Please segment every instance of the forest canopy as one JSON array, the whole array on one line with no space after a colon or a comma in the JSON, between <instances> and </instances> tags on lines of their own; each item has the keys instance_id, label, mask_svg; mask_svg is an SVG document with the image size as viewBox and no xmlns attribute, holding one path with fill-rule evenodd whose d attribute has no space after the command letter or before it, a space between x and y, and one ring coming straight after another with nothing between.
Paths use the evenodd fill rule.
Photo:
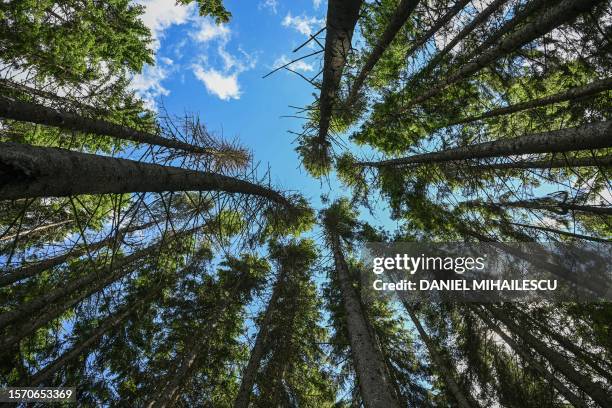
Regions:
<instances>
[{"instance_id":1,"label":"forest canopy","mask_svg":"<svg viewBox=\"0 0 612 408\"><path fill-rule=\"evenodd\" d=\"M0 3L0 387L75 387L78 406L199 407L612 407L612 304L608 301L469 302L415 301L401 296L379 296L369 289L363 277L373 272L363 256L366 243L487 244L503 249L505 244L570 245L591 261L612 258L612 3L608 0L335 0L307 2L312 18L291 4L268 0L257 3L215 0L8 0ZM609 271L583 285L594 293L612 293ZM560 265L514 251L526 264L560 274ZM238 26L244 42L259 42L258 52L230 47ZM293 53L264 68L258 60L273 55L273 45ZM299 43L277 36L268 21L300 34ZM214 130L218 123L217 113L241 134L233 138ZM193 92L183 70L190 69L200 88ZM277 157L272 164L261 162L262 149ZM197 31L179 31L178 24L191 24ZM254 79L248 73L257 66L263 73ZM273 112L281 106L284 122Z\"/></svg>"}]
</instances>

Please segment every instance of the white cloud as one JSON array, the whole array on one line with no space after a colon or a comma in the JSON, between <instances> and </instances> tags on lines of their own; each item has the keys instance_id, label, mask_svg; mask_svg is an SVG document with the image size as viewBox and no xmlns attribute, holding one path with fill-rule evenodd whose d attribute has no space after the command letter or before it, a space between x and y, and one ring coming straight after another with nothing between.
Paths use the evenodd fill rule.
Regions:
<instances>
[{"instance_id":1,"label":"white cloud","mask_svg":"<svg viewBox=\"0 0 612 408\"><path fill-rule=\"evenodd\" d=\"M310 72L314 71L314 67L312 64L308 63L302 60L292 63L289 67L291 69L304 72ZM277 58L273 64L274 69L284 65L291 61L286 55L282 55L281 57Z\"/></svg>"},{"instance_id":2,"label":"white cloud","mask_svg":"<svg viewBox=\"0 0 612 408\"><path fill-rule=\"evenodd\" d=\"M195 16L195 4L190 4L186 6L176 4L176 0L136 0L135 3L145 7L144 13L141 17L142 21L151 31L155 42L153 46L157 49L159 46L159 39L163 36L163 32L172 25L178 25L186 23L189 19Z\"/></svg>"},{"instance_id":3,"label":"white cloud","mask_svg":"<svg viewBox=\"0 0 612 408\"><path fill-rule=\"evenodd\" d=\"M154 66L146 65L141 73L135 76L134 77L131 82L131 88L145 101L147 108L154 110L156 109L156 99L162 96L167 96L170 92L160 84L166 79L169 73L169 71L164 67L160 65Z\"/></svg>"},{"instance_id":4,"label":"white cloud","mask_svg":"<svg viewBox=\"0 0 612 408\"><path fill-rule=\"evenodd\" d=\"M209 19L205 18L199 18L197 25L197 29L189 34L191 38L198 42L203 43L209 42L214 39L220 39L227 40L231 33L230 29L226 25L222 24L218 25L213 22Z\"/></svg>"},{"instance_id":5,"label":"white cloud","mask_svg":"<svg viewBox=\"0 0 612 408\"><path fill-rule=\"evenodd\" d=\"M320 6L322 2L322 0L313 0L313 5L315 9L318 9Z\"/></svg>"},{"instance_id":6,"label":"white cloud","mask_svg":"<svg viewBox=\"0 0 612 408\"><path fill-rule=\"evenodd\" d=\"M282 25L285 27L289 27L307 36L309 36L313 33L315 28L318 30L324 23L324 20L315 17L301 16L292 16L290 12L283 18Z\"/></svg>"},{"instance_id":7,"label":"white cloud","mask_svg":"<svg viewBox=\"0 0 612 408\"><path fill-rule=\"evenodd\" d=\"M241 93L237 78L237 73L227 75L211 68L212 69L205 70L202 66L194 65L193 67L195 76L201 81L203 82L208 92L219 97L221 99L227 101L231 99L239 99Z\"/></svg>"},{"instance_id":8,"label":"white cloud","mask_svg":"<svg viewBox=\"0 0 612 408\"><path fill-rule=\"evenodd\" d=\"M266 0L258 4L260 5L257 7L260 8L266 8L270 10L273 14L277 14L278 1L276 0Z\"/></svg>"}]
</instances>

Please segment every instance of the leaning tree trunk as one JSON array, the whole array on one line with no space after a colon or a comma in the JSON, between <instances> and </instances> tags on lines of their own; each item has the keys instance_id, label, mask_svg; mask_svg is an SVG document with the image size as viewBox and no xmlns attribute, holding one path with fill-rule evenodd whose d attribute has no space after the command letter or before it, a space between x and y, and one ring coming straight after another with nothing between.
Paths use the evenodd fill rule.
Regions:
<instances>
[{"instance_id":1,"label":"leaning tree trunk","mask_svg":"<svg viewBox=\"0 0 612 408\"><path fill-rule=\"evenodd\" d=\"M321 143L325 143L330 125L332 113L344 66L351 48L352 37L359 16L359 12L363 0L329 0L328 4L326 26L327 27L325 44L323 76L319 101L319 134L318 138Z\"/></svg>"},{"instance_id":2,"label":"leaning tree trunk","mask_svg":"<svg viewBox=\"0 0 612 408\"><path fill-rule=\"evenodd\" d=\"M605 368L605 362L601 361L598 357L576 345L577 344L551 328L546 321L543 321L530 315L516 306L512 305L513 310L522 316L523 320L539 331L551 338L564 348L573 354L591 367L599 375L607 379L612 384L612 371L610 371L610 367Z\"/></svg>"},{"instance_id":3,"label":"leaning tree trunk","mask_svg":"<svg viewBox=\"0 0 612 408\"><path fill-rule=\"evenodd\" d=\"M480 206L494 209L505 208L514 208L527 209L544 210L556 213L557 214L566 214L569 212L579 212L598 215L612 215L612 207L571 204L572 203L556 202L546 202L535 200L531 201L526 200L522 201L505 202L493 203L485 203L474 201L466 202L464 203L473 206Z\"/></svg>"},{"instance_id":4,"label":"leaning tree trunk","mask_svg":"<svg viewBox=\"0 0 612 408\"><path fill-rule=\"evenodd\" d=\"M512 225L524 228L534 229L537 230L556 234L570 237L578 239L586 240L596 242L601 242L608 243L612 242L611 240L607 239L590 236L584 235L556 229L540 226L532 225L517 223L509 223Z\"/></svg>"},{"instance_id":5,"label":"leaning tree trunk","mask_svg":"<svg viewBox=\"0 0 612 408\"><path fill-rule=\"evenodd\" d=\"M268 341L270 324L272 323L272 316L277 306L277 302L280 295L282 286L285 280L286 271L283 267L276 283L269 301L255 341L254 347L251 351L248 363L243 373L238 393L234 403L234 408L248 408L252 389L255 381L256 375L265 352L266 345Z\"/></svg>"},{"instance_id":6,"label":"leaning tree trunk","mask_svg":"<svg viewBox=\"0 0 612 408\"><path fill-rule=\"evenodd\" d=\"M104 283L103 287L119 279L129 273L130 269L125 267L130 264L147 256L157 253L164 244L163 240L144 249L135 252L123 258L114 260L112 264L104 268L104 273L98 270L95 270L86 275L71 281L61 287L47 293L25 304L19 306L14 310L5 312L0 315L0 329L4 328L12 322L16 320L23 321L28 321L28 317L32 315L37 311L65 296L78 292L96 281ZM200 226L171 235L171 238L174 239L192 234L203 227ZM94 293L90 291L86 293Z\"/></svg>"},{"instance_id":7,"label":"leaning tree trunk","mask_svg":"<svg viewBox=\"0 0 612 408\"><path fill-rule=\"evenodd\" d=\"M121 240L126 233L133 232L149 228L157 223L154 221L139 226L127 228L120 230L116 234L91 244L83 245L73 249L67 253L50 258L45 259L34 264L22 266L8 271L4 274L0 275L0 288L21 280L35 276L43 272L68 261L79 257L90 252L96 251Z\"/></svg>"},{"instance_id":8,"label":"leaning tree trunk","mask_svg":"<svg viewBox=\"0 0 612 408\"><path fill-rule=\"evenodd\" d=\"M110 331L113 330L123 323L126 319L135 313L142 306L148 303L158 296L163 287L163 285L152 290L143 298L141 298L131 304L127 305L118 311L106 318L91 332L87 338L75 344L59 357L32 376L28 383L21 385L38 386L50 379L54 374L68 363L80 355L86 350L98 342L101 337Z\"/></svg>"},{"instance_id":9,"label":"leaning tree trunk","mask_svg":"<svg viewBox=\"0 0 612 408\"><path fill-rule=\"evenodd\" d=\"M376 64L380 59L385 51L394 39L406 22L418 4L420 0L401 0L390 19L388 24L367 58L359 73L353 82L351 87L349 96L347 98L347 106L351 106L355 101L367 77Z\"/></svg>"},{"instance_id":10,"label":"leaning tree trunk","mask_svg":"<svg viewBox=\"0 0 612 408\"><path fill-rule=\"evenodd\" d=\"M182 357L180 365L177 371L172 376L169 381L164 387L162 392L158 394L159 398L145 405L146 408L162 408L173 407L178 396L178 393L192 370L199 355L200 349L196 343L196 336L194 338L188 352Z\"/></svg>"},{"instance_id":11,"label":"leaning tree trunk","mask_svg":"<svg viewBox=\"0 0 612 408\"><path fill-rule=\"evenodd\" d=\"M408 82L404 89L410 89L416 85L417 80L428 76L431 72L448 53L462 40L474 31L479 26L483 23L497 10L510 0L495 0L482 11L453 38L442 50L435 54L433 58L428 61L426 66L416 73Z\"/></svg>"},{"instance_id":12,"label":"leaning tree trunk","mask_svg":"<svg viewBox=\"0 0 612 408\"><path fill-rule=\"evenodd\" d=\"M360 162L356 164L365 167L393 167L414 164L422 164L505 156L541 153L556 153L612 147L612 121L603 121L577 127L525 135L521 137L491 141L468 146L452 148L436 152L419 154L402 158L392 159L375 162Z\"/></svg>"},{"instance_id":13,"label":"leaning tree trunk","mask_svg":"<svg viewBox=\"0 0 612 408\"><path fill-rule=\"evenodd\" d=\"M476 305L470 305L467 307L472 311L494 332L506 342L523 360L527 364L537 372L541 376L551 383L551 385L575 407L580 408L588 408L588 404L575 394L564 384L558 379L556 375L547 370L546 367L536 360L531 354L527 352L524 346L518 343L498 326Z\"/></svg>"},{"instance_id":14,"label":"leaning tree trunk","mask_svg":"<svg viewBox=\"0 0 612 408\"><path fill-rule=\"evenodd\" d=\"M19 239L23 238L52 229L68 224L72 223L72 220L65 220L40 226L21 232L16 233L11 235L5 235L0 237L0 243L8 242L15 239Z\"/></svg>"},{"instance_id":15,"label":"leaning tree trunk","mask_svg":"<svg viewBox=\"0 0 612 408\"><path fill-rule=\"evenodd\" d=\"M526 19L537 11L546 7L549 8L560 2L557 0L532 0L527 2L523 8L514 14L513 18L507 21L497 30L492 33L479 44L474 50L470 51L468 56L463 60L467 61L478 56L489 47L497 43L502 37L510 32L519 25L525 22Z\"/></svg>"},{"instance_id":16,"label":"leaning tree trunk","mask_svg":"<svg viewBox=\"0 0 612 408\"><path fill-rule=\"evenodd\" d=\"M339 235L333 231L329 231L331 245L343 303L346 316L346 321L353 363L357 375L360 392L366 408L390 408L399 406L393 395L393 389L389 381L384 362L384 358L379 349L377 349L368 327L360 300L352 284L347 265L341 250Z\"/></svg>"},{"instance_id":17,"label":"leaning tree trunk","mask_svg":"<svg viewBox=\"0 0 612 408\"><path fill-rule=\"evenodd\" d=\"M0 117L13 120L57 127L64 129L105 136L110 136L116 138L135 142L181 150L196 154L215 154L212 149L197 146L176 140L166 138L150 133L140 131L99 119L92 119L68 112L58 110L41 105L0 96Z\"/></svg>"},{"instance_id":18,"label":"leaning tree trunk","mask_svg":"<svg viewBox=\"0 0 612 408\"><path fill-rule=\"evenodd\" d=\"M595 5L602 2L602 0L562 0L559 4L543 11L532 21L504 38L496 45L479 54L473 61L464 65L455 73L450 75L410 101L403 110L405 112L412 107L425 101L437 95L449 86L465 79L479 71L486 66L501 57L508 54L565 23L570 22L580 14L589 10Z\"/></svg>"},{"instance_id":19,"label":"leaning tree trunk","mask_svg":"<svg viewBox=\"0 0 612 408\"><path fill-rule=\"evenodd\" d=\"M258 196L292 209L292 204L278 192L246 181L210 172L200 172L179 168L88 154L57 148L48 148L12 143L0 143L0 198L11 199L89 194L180 191L218 191Z\"/></svg>"},{"instance_id":20,"label":"leaning tree trunk","mask_svg":"<svg viewBox=\"0 0 612 408\"><path fill-rule=\"evenodd\" d=\"M612 397L606 390L586 376L576 370L566 357L551 348L534 336L523 326L516 323L502 311L495 307L489 307L488 309L495 318L500 321L513 333L522 339L523 342L547 359L552 366L574 384L582 391L603 407L608 407L612 406Z\"/></svg>"},{"instance_id":21,"label":"leaning tree trunk","mask_svg":"<svg viewBox=\"0 0 612 408\"><path fill-rule=\"evenodd\" d=\"M435 344L424 329L416 315L406 300L400 295L400 300L405 309L412 321L425 345L434 364L437 368L440 376L453 396L460 408L471 408L472 406L455 380L455 372L454 368L447 365L442 357L439 353Z\"/></svg>"},{"instance_id":22,"label":"leaning tree trunk","mask_svg":"<svg viewBox=\"0 0 612 408\"><path fill-rule=\"evenodd\" d=\"M518 112L534 108L570 100L576 100L582 98L589 97L608 90L612 89L612 78L608 78L599 80L583 86L572 88L566 91L545 97L528 101L518 103L505 107L491 110L480 115L456 120L445 125L450 126L469 123L480 120Z\"/></svg>"},{"instance_id":23,"label":"leaning tree trunk","mask_svg":"<svg viewBox=\"0 0 612 408\"><path fill-rule=\"evenodd\" d=\"M519 161L502 163L480 164L475 164L464 167L469 171L503 170L506 169L549 169L575 167L599 167L604 168L612 166L612 155L607 155L603 156L573 157L553 158L546 160Z\"/></svg>"}]
</instances>

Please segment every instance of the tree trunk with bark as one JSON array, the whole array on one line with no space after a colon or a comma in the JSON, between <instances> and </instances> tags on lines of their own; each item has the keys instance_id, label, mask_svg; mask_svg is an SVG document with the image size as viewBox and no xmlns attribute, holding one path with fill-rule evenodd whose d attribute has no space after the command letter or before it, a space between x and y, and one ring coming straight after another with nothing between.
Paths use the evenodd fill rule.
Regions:
<instances>
[{"instance_id":1,"label":"tree trunk with bark","mask_svg":"<svg viewBox=\"0 0 612 408\"><path fill-rule=\"evenodd\" d=\"M420 0L401 0L399 4L390 18L387 26L368 56L358 75L353 82L351 87L349 96L347 98L347 105L350 107L355 101L369 74L398 33L404 25L418 4Z\"/></svg>"},{"instance_id":2,"label":"tree trunk with bark","mask_svg":"<svg viewBox=\"0 0 612 408\"><path fill-rule=\"evenodd\" d=\"M572 203L546 201L542 200L525 200L521 201L505 202L491 203L487 203L476 201L472 201L464 202L463 204L476 207L477 206L494 209L505 208L514 208L527 209L544 210L563 215L569 212L579 212L598 215L612 215L612 207L585 205L572 204Z\"/></svg>"},{"instance_id":3,"label":"tree trunk with bark","mask_svg":"<svg viewBox=\"0 0 612 408\"><path fill-rule=\"evenodd\" d=\"M336 96L340 83L345 63L351 48L352 37L356 25L363 0L328 0L326 27L326 36L324 58L323 77L319 101L319 133L318 140L325 144L331 121L332 112L336 103Z\"/></svg>"},{"instance_id":4,"label":"tree trunk with bark","mask_svg":"<svg viewBox=\"0 0 612 408\"><path fill-rule=\"evenodd\" d=\"M403 89L409 89L414 86L418 80L429 75L431 72L446 55L462 40L474 31L479 25L483 23L497 10L505 4L509 0L495 0L482 11L453 38L444 48L434 55L434 57L427 62L427 65L414 75Z\"/></svg>"},{"instance_id":5,"label":"tree trunk with bark","mask_svg":"<svg viewBox=\"0 0 612 408\"><path fill-rule=\"evenodd\" d=\"M448 75L445 79L434 85L426 91L411 100L402 111L406 112L412 107L425 101L435 96L451 85L466 79L497 59L514 51L565 23L573 21L578 15L589 10L603 0L562 0L559 4L543 11L531 22L502 38L499 43L477 55L473 61L462 66L456 73Z\"/></svg>"},{"instance_id":6,"label":"tree trunk with bark","mask_svg":"<svg viewBox=\"0 0 612 408\"><path fill-rule=\"evenodd\" d=\"M528 101L518 103L501 108L491 110L480 115L457 120L446 125L450 126L469 123L480 120L518 112L530 109L566 101L575 100L592 96L605 91L612 89L612 78L606 78L606 79L595 81L589 84L583 86L572 88L566 91L545 97Z\"/></svg>"},{"instance_id":7,"label":"tree trunk with bark","mask_svg":"<svg viewBox=\"0 0 612 408\"><path fill-rule=\"evenodd\" d=\"M82 153L58 148L49 148L13 143L0 143L0 198L13 199L39 197L68 196L82 194L95 194L178 191L216 191L258 196L291 209L292 205L287 199L277 192L265 187L245 181L215 173L194 171L185 169Z\"/></svg>"},{"instance_id":8,"label":"tree trunk with bark","mask_svg":"<svg viewBox=\"0 0 612 408\"><path fill-rule=\"evenodd\" d=\"M63 129L104 136L109 136L124 140L185 151L196 154L214 154L212 149L197 146L177 140L169 139L150 133L140 131L110 122L98 119L93 119L41 105L0 96L0 117L13 120L57 127Z\"/></svg>"},{"instance_id":9,"label":"tree trunk with bark","mask_svg":"<svg viewBox=\"0 0 612 408\"><path fill-rule=\"evenodd\" d=\"M403 166L413 164L422 164L453 161L538 153L560 153L572 151L587 150L612 147L612 121L603 121L577 127L526 135L515 138L496 140L462 147L458 147L435 152L419 154L402 158L392 159L375 162L358 162L357 165L364 167L370 167Z\"/></svg>"},{"instance_id":10,"label":"tree trunk with bark","mask_svg":"<svg viewBox=\"0 0 612 408\"><path fill-rule=\"evenodd\" d=\"M447 365L437 349L436 345L424 329L416 315L406 300L401 295L400 298L401 302L418 332L427 349L430 356L434 364L437 368L440 376L453 396L460 408L470 408L477 405L470 403L468 399L464 394L455 379L455 372L454 368Z\"/></svg>"},{"instance_id":11,"label":"tree trunk with bark","mask_svg":"<svg viewBox=\"0 0 612 408\"><path fill-rule=\"evenodd\" d=\"M258 332L255 343L249 357L248 363L242 375L240 386L237 396L234 402L234 408L248 408L252 390L261 361L265 353L265 349L268 341L269 331L270 325L272 321L272 316L276 308L278 299L281 292L281 286L285 283L286 271L283 267L275 285Z\"/></svg>"},{"instance_id":12,"label":"tree trunk with bark","mask_svg":"<svg viewBox=\"0 0 612 408\"><path fill-rule=\"evenodd\" d=\"M612 166L612 155L607 155L603 156L573 157L553 158L546 160L533 160L486 164L475 164L467 166L468 171L502 170L507 169L549 169L573 167L597 167L606 168Z\"/></svg>"},{"instance_id":13,"label":"tree trunk with bark","mask_svg":"<svg viewBox=\"0 0 612 408\"><path fill-rule=\"evenodd\" d=\"M69 224L73 222L72 220L64 220L58 222L47 224L30 229L25 231L21 231L11 235L5 235L0 238L0 243L3 243L11 241L15 239L19 239L23 238L52 229L65 225Z\"/></svg>"},{"instance_id":14,"label":"tree trunk with bark","mask_svg":"<svg viewBox=\"0 0 612 408\"><path fill-rule=\"evenodd\" d=\"M512 225L524 228L534 229L536 230L548 232L569 237L591 241L596 242L602 242L607 243L612 242L611 240L574 233L567 231L560 230L541 226L532 225L517 223L509 223Z\"/></svg>"},{"instance_id":15,"label":"tree trunk with bark","mask_svg":"<svg viewBox=\"0 0 612 408\"><path fill-rule=\"evenodd\" d=\"M360 300L352 284L347 264L342 253L339 236L333 231L328 231L343 302L353 362L357 376L361 395L366 408L390 408L399 406L393 395L393 389L389 382L389 378L385 366L383 357L380 351L376 346L367 325Z\"/></svg>"}]
</instances>

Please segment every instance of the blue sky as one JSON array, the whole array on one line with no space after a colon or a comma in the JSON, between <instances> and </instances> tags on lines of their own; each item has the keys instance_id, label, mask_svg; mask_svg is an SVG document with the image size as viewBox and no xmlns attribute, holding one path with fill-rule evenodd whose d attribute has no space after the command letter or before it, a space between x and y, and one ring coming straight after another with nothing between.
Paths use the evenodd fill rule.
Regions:
<instances>
[{"instance_id":1,"label":"blue sky","mask_svg":"<svg viewBox=\"0 0 612 408\"><path fill-rule=\"evenodd\" d=\"M135 78L134 85L140 95L159 107L162 103L171 114L198 113L210 130L231 139L237 138L241 144L252 150L263 171L270 165L272 182L283 189L300 191L315 208L320 208L320 195L327 192L332 199L346 193L333 177L324 183L310 177L300 165L293 143L294 137L287 130L299 131L302 127L299 119L280 117L295 114L289 105L305 106L313 101L314 88L303 79L287 71L280 71L265 79L261 78L272 69L296 57L316 50L315 45L305 47L296 54L292 54L292 50L325 25L326 3L322 1L305 0L285 2L271 0L241 1L231 0L224 2L234 16L228 24L217 26L212 19L198 16L195 6L176 6L174 0L137 0L146 7L143 20L152 31L156 40L156 65L145 69L143 73ZM320 71L322 60L321 53L291 66L311 78ZM364 213L369 222L373 220Z\"/></svg>"}]
</instances>

